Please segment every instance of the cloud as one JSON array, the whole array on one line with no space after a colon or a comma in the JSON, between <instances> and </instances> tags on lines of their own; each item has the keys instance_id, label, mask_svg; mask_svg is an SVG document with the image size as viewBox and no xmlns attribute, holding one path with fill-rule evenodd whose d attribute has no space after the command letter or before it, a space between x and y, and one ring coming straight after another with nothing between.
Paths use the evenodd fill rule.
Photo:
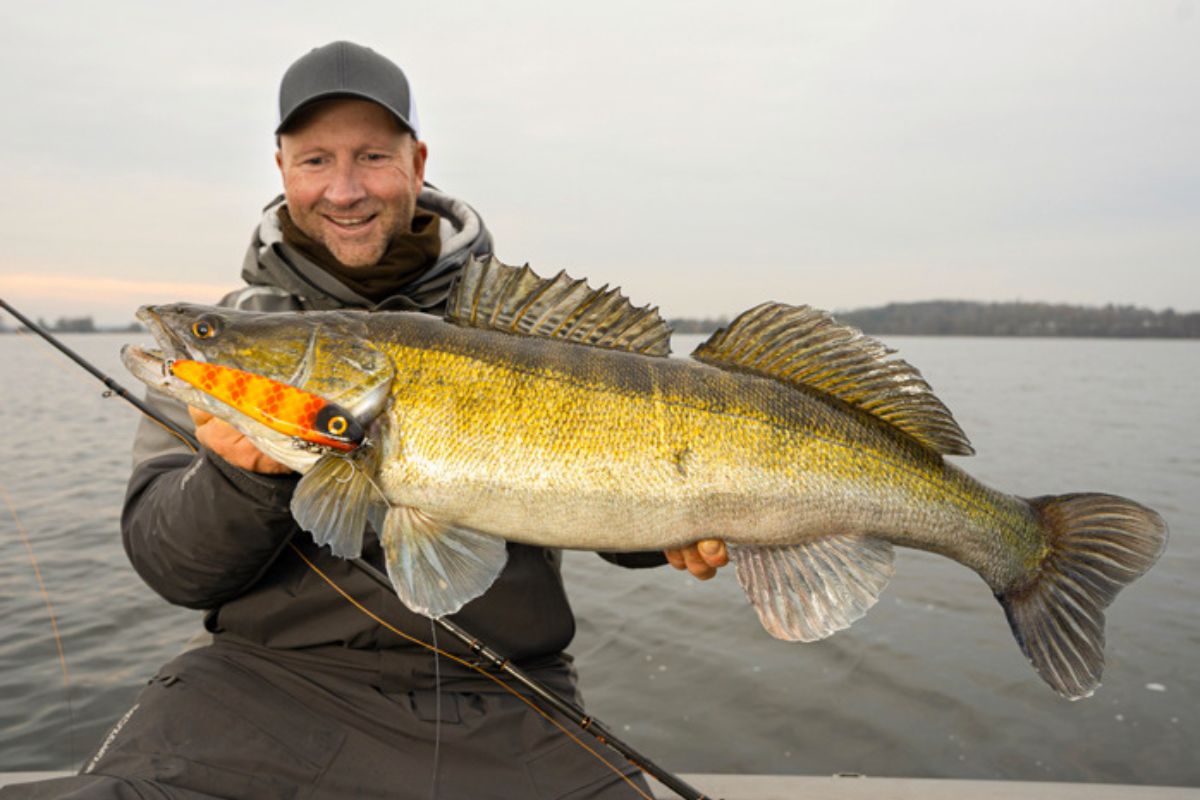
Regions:
<instances>
[{"instance_id":1,"label":"cloud","mask_svg":"<svg viewBox=\"0 0 1200 800\"><path fill-rule=\"evenodd\" d=\"M948 297L1130 303L1200 309L1200 282L1190 276L1200 258L1200 23L1191 0L965 3L952 0L776 3L765 0L545 5L539 2L427 4L417 15L401 4L363 0L359 14L331 21L324 3L296 0L284 16L266 3L186 5L114 0L108 3L26 4L0 32L0 103L13 110L0 156L2 271L235 283L249 230L280 184L271 162L275 93L284 68L306 49L339 38L358 40L399 61L413 81L430 150L429 179L482 212L503 258L619 284L675 314L727 313L768 297L850 307L935 294Z\"/></svg>"}]
</instances>

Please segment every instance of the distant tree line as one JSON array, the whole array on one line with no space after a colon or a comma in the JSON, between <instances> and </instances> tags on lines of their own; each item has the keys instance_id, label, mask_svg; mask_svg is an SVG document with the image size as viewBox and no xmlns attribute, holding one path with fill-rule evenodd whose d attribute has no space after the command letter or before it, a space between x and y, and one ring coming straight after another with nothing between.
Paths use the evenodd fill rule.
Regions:
<instances>
[{"instance_id":1,"label":"distant tree line","mask_svg":"<svg viewBox=\"0 0 1200 800\"><path fill-rule=\"evenodd\" d=\"M882 307L836 312L837 319L871 334L917 335L1109 337L1130 338L1200 338L1200 312L1178 313L1171 309L1158 312L1139 307L1111 304L1101 307L1019 302L987 303L963 301L925 301L910 303L893 303ZM674 330L681 333L708 333L729 323L725 318L671 320Z\"/></svg>"},{"instance_id":2,"label":"distant tree line","mask_svg":"<svg viewBox=\"0 0 1200 800\"><path fill-rule=\"evenodd\" d=\"M880 307L836 312L835 317L870 334L913 335L1109 337L1128 338L1200 338L1200 312L1178 313L1171 309L1159 311L1124 305L1096 307L1024 302L987 303L964 301L924 301L909 303L894 303ZM91 316L79 317L60 317L52 324L39 317L38 324L51 331L62 333L85 333L109 331L143 331L138 321L128 325L98 328ZM727 325L731 319L723 317L679 318L669 321L675 332L686 334L707 334ZM4 320L0 319L0 333L9 330Z\"/></svg>"},{"instance_id":3,"label":"distant tree line","mask_svg":"<svg viewBox=\"0 0 1200 800\"><path fill-rule=\"evenodd\" d=\"M687 318L671 319L669 323L673 331L682 334L704 334L713 332L729 323L729 319L725 317L715 318Z\"/></svg>"},{"instance_id":4,"label":"distant tree line","mask_svg":"<svg viewBox=\"0 0 1200 800\"><path fill-rule=\"evenodd\" d=\"M91 333L97 331L93 318L89 316L83 317L59 317L53 324L49 324L42 318L38 318L38 323L42 328L61 333Z\"/></svg>"},{"instance_id":5,"label":"distant tree line","mask_svg":"<svg viewBox=\"0 0 1200 800\"><path fill-rule=\"evenodd\" d=\"M135 321L123 326L109 326L97 327L92 316L83 316L81 317L59 317L53 322L49 322L43 317L37 317L37 325L46 330L57 333L87 333L110 332L136 332L146 330L141 324ZM5 320L0 316L0 333L6 333L10 330ZM26 330L23 324L18 330Z\"/></svg>"}]
</instances>

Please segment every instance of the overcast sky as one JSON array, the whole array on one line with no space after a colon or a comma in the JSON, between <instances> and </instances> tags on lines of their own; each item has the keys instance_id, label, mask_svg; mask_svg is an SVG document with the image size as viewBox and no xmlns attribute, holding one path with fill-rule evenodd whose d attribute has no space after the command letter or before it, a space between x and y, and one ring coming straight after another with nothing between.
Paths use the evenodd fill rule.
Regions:
<instances>
[{"instance_id":1,"label":"overcast sky","mask_svg":"<svg viewBox=\"0 0 1200 800\"><path fill-rule=\"evenodd\" d=\"M0 295L33 315L92 314L102 323L127 321L138 304L185 299L210 302L236 283L250 228L280 185L272 157L278 81L288 64L313 47L344 37L372 47L403 66L414 87L430 156L428 179L477 208L491 227L501 259L622 285L634 301L658 304L668 316L733 314L766 299L840 309L919 299L1034 300L1200 310L1200 9L1198 0L817 2L402 2L5 2L0 16Z\"/></svg>"}]
</instances>

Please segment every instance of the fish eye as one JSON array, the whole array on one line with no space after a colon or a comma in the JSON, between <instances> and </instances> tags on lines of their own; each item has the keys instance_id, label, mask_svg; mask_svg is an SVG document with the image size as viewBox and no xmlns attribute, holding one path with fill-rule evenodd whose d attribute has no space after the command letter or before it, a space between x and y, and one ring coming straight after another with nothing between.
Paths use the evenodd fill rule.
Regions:
<instances>
[{"instance_id":1,"label":"fish eye","mask_svg":"<svg viewBox=\"0 0 1200 800\"><path fill-rule=\"evenodd\" d=\"M191 331L194 336L199 339L204 339L211 338L217 334L217 325L212 321L205 319L201 319L191 325Z\"/></svg>"},{"instance_id":2,"label":"fish eye","mask_svg":"<svg viewBox=\"0 0 1200 800\"><path fill-rule=\"evenodd\" d=\"M348 423L345 417L339 415L330 419L327 424L327 429L329 433L340 436L340 435L344 434L348 427Z\"/></svg>"}]
</instances>

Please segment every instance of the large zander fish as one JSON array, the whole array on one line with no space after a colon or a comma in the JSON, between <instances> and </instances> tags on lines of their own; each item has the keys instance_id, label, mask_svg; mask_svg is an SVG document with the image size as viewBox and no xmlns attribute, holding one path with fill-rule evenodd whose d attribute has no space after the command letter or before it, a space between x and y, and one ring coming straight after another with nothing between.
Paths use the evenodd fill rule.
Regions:
<instances>
[{"instance_id":1,"label":"large zander fish","mask_svg":"<svg viewBox=\"0 0 1200 800\"><path fill-rule=\"evenodd\" d=\"M812 642L849 625L875 603L893 570L893 544L940 553L977 571L1002 604L1019 645L1044 680L1067 698L1087 697L1098 686L1103 663L1103 611L1120 589L1151 567L1165 546L1167 529L1157 513L1125 498L1101 494L1071 494L1024 499L987 488L943 458L973 452L963 432L917 371L876 341L814 309L766 303L741 315L683 360L667 359L669 331L654 309L636 309L614 290L595 290L562 274L551 281L492 260L470 262L452 293L445 319L405 312L254 313L191 305L145 307L139 312L163 350L124 349L124 362L146 384L233 423L264 451L303 474L291 506L298 523L339 556L357 557L368 521L380 537L393 585L408 607L431 616L449 615L488 588L505 565L507 540L550 547L598 550L662 550L717 536L728 541L737 576L767 631L779 638ZM171 373L176 359L228 367L301 389L351 416L367 437L348 454L282 432Z\"/></svg>"}]
</instances>

